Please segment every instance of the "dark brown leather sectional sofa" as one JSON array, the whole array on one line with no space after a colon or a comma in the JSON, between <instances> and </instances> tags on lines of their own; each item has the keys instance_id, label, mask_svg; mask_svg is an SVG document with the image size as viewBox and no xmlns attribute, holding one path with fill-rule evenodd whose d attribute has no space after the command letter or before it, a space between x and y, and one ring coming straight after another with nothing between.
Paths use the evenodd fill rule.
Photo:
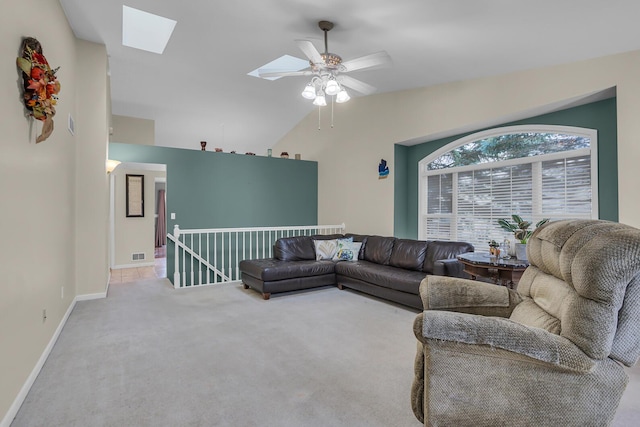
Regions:
<instances>
[{"instance_id":1,"label":"dark brown leather sectional sofa","mask_svg":"<svg viewBox=\"0 0 640 427\"><path fill-rule=\"evenodd\" d=\"M422 309L422 304L419 294L419 284L427 274L457 277L464 277L461 264L455 259L458 254L474 251L474 246L465 242L435 241L422 241L390 237L347 234L343 235L298 236L278 239L274 246L274 257L269 259L243 260L238 264L245 289L252 288L262 293L264 299L269 299L270 294L337 284L339 288L350 288L418 309ZM355 242L363 242L357 261L316 260L316 254L313 241L339 238L352 237Z\"/></svg>"}]
</instances>

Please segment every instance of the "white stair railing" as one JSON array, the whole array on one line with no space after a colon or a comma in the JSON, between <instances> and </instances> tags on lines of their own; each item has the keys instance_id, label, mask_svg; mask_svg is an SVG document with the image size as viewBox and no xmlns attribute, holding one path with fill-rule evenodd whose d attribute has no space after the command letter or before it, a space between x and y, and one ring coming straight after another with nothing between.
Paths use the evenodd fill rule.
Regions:
<instances>
[{"instance_id":1,"label":"white stair railing","mask_svg":"<svg viewBox=\"0 0 640 427\"><path fill-rule=\"evenodd\" d=\"M273 245L278 238L306 235L345 233L345 224L334 225L231 228L207 229L194 229L186 230L180 229L178 225L174 226L173 234L168 232L167 236L174 244L174 288L208 285L237 281L241 280L238 265L241 260L250 259L269 258L273 256Z\"/></svg>"}]
</instances>

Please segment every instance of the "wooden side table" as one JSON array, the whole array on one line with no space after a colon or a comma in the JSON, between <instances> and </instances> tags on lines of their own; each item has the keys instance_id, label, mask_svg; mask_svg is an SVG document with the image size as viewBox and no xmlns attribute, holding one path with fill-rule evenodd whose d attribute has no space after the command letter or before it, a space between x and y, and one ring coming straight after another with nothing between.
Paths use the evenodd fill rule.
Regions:
<instances>
[{"instance_id":1,"label":"wooden side table","mask_svg":"<svg viewBox=\"0 0 640 427\"><path fill-rule=\"evenodd\" d=\"M515 288L523 273L529 265L528 261L515 259L501 259L486 253L474 253L461 254L456 258L464 264L464 271L470 275L475 280L478 276L490 278L496 283L507 287L511 289Z\"/></svg>"}]
</instances>

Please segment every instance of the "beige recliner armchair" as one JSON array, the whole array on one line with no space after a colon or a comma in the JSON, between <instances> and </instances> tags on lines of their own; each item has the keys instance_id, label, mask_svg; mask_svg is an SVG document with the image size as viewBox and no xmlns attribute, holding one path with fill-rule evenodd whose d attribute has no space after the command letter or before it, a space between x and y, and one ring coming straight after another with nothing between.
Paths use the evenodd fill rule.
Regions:
<instances>
[{"instance_id":1,"label":"beige recliner armchair","mask_svg":"<svg viewBox=\"0 0 640 427\"><path fill-rule=\"evenodd\" d=\"M415 377L411 398L415 416L427 426L604 426L611 422L629 378L621 365L634 366L640 355L640 230L613 222L590 220L564 220L550 223L537 229L529 242L527 251L530 264L520 281L516 291L492 284L440 276L426 276L420 289L425 311L414 322L414 332L419 341L415 365Z\"/></svg>"}]
</instances>

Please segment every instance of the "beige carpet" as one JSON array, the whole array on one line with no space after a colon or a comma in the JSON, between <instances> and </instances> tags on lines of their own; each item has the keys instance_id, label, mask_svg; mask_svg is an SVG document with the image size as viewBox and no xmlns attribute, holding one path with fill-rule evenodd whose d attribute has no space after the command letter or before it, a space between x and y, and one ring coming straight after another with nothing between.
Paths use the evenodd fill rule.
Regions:
<instances>
[{"instance_id":1,"label":"beige carpet","mask_svg":"<svg viewBox=\"0 0 640 427\"><path fill-rule=\"evenodd\" d=\"M409 397L416 343L411 328L415 311L350 291L340 291L333 287L276 296L266 302L256 293L235 284L175 291L167 280L148 280L111 285L108 298L78 303L12 426L313 426L419 426L410 409ZM615 426L636 426L640 417L640 368L631 370L632 380L616 418Z\"/></svg>"}]
</instances>

